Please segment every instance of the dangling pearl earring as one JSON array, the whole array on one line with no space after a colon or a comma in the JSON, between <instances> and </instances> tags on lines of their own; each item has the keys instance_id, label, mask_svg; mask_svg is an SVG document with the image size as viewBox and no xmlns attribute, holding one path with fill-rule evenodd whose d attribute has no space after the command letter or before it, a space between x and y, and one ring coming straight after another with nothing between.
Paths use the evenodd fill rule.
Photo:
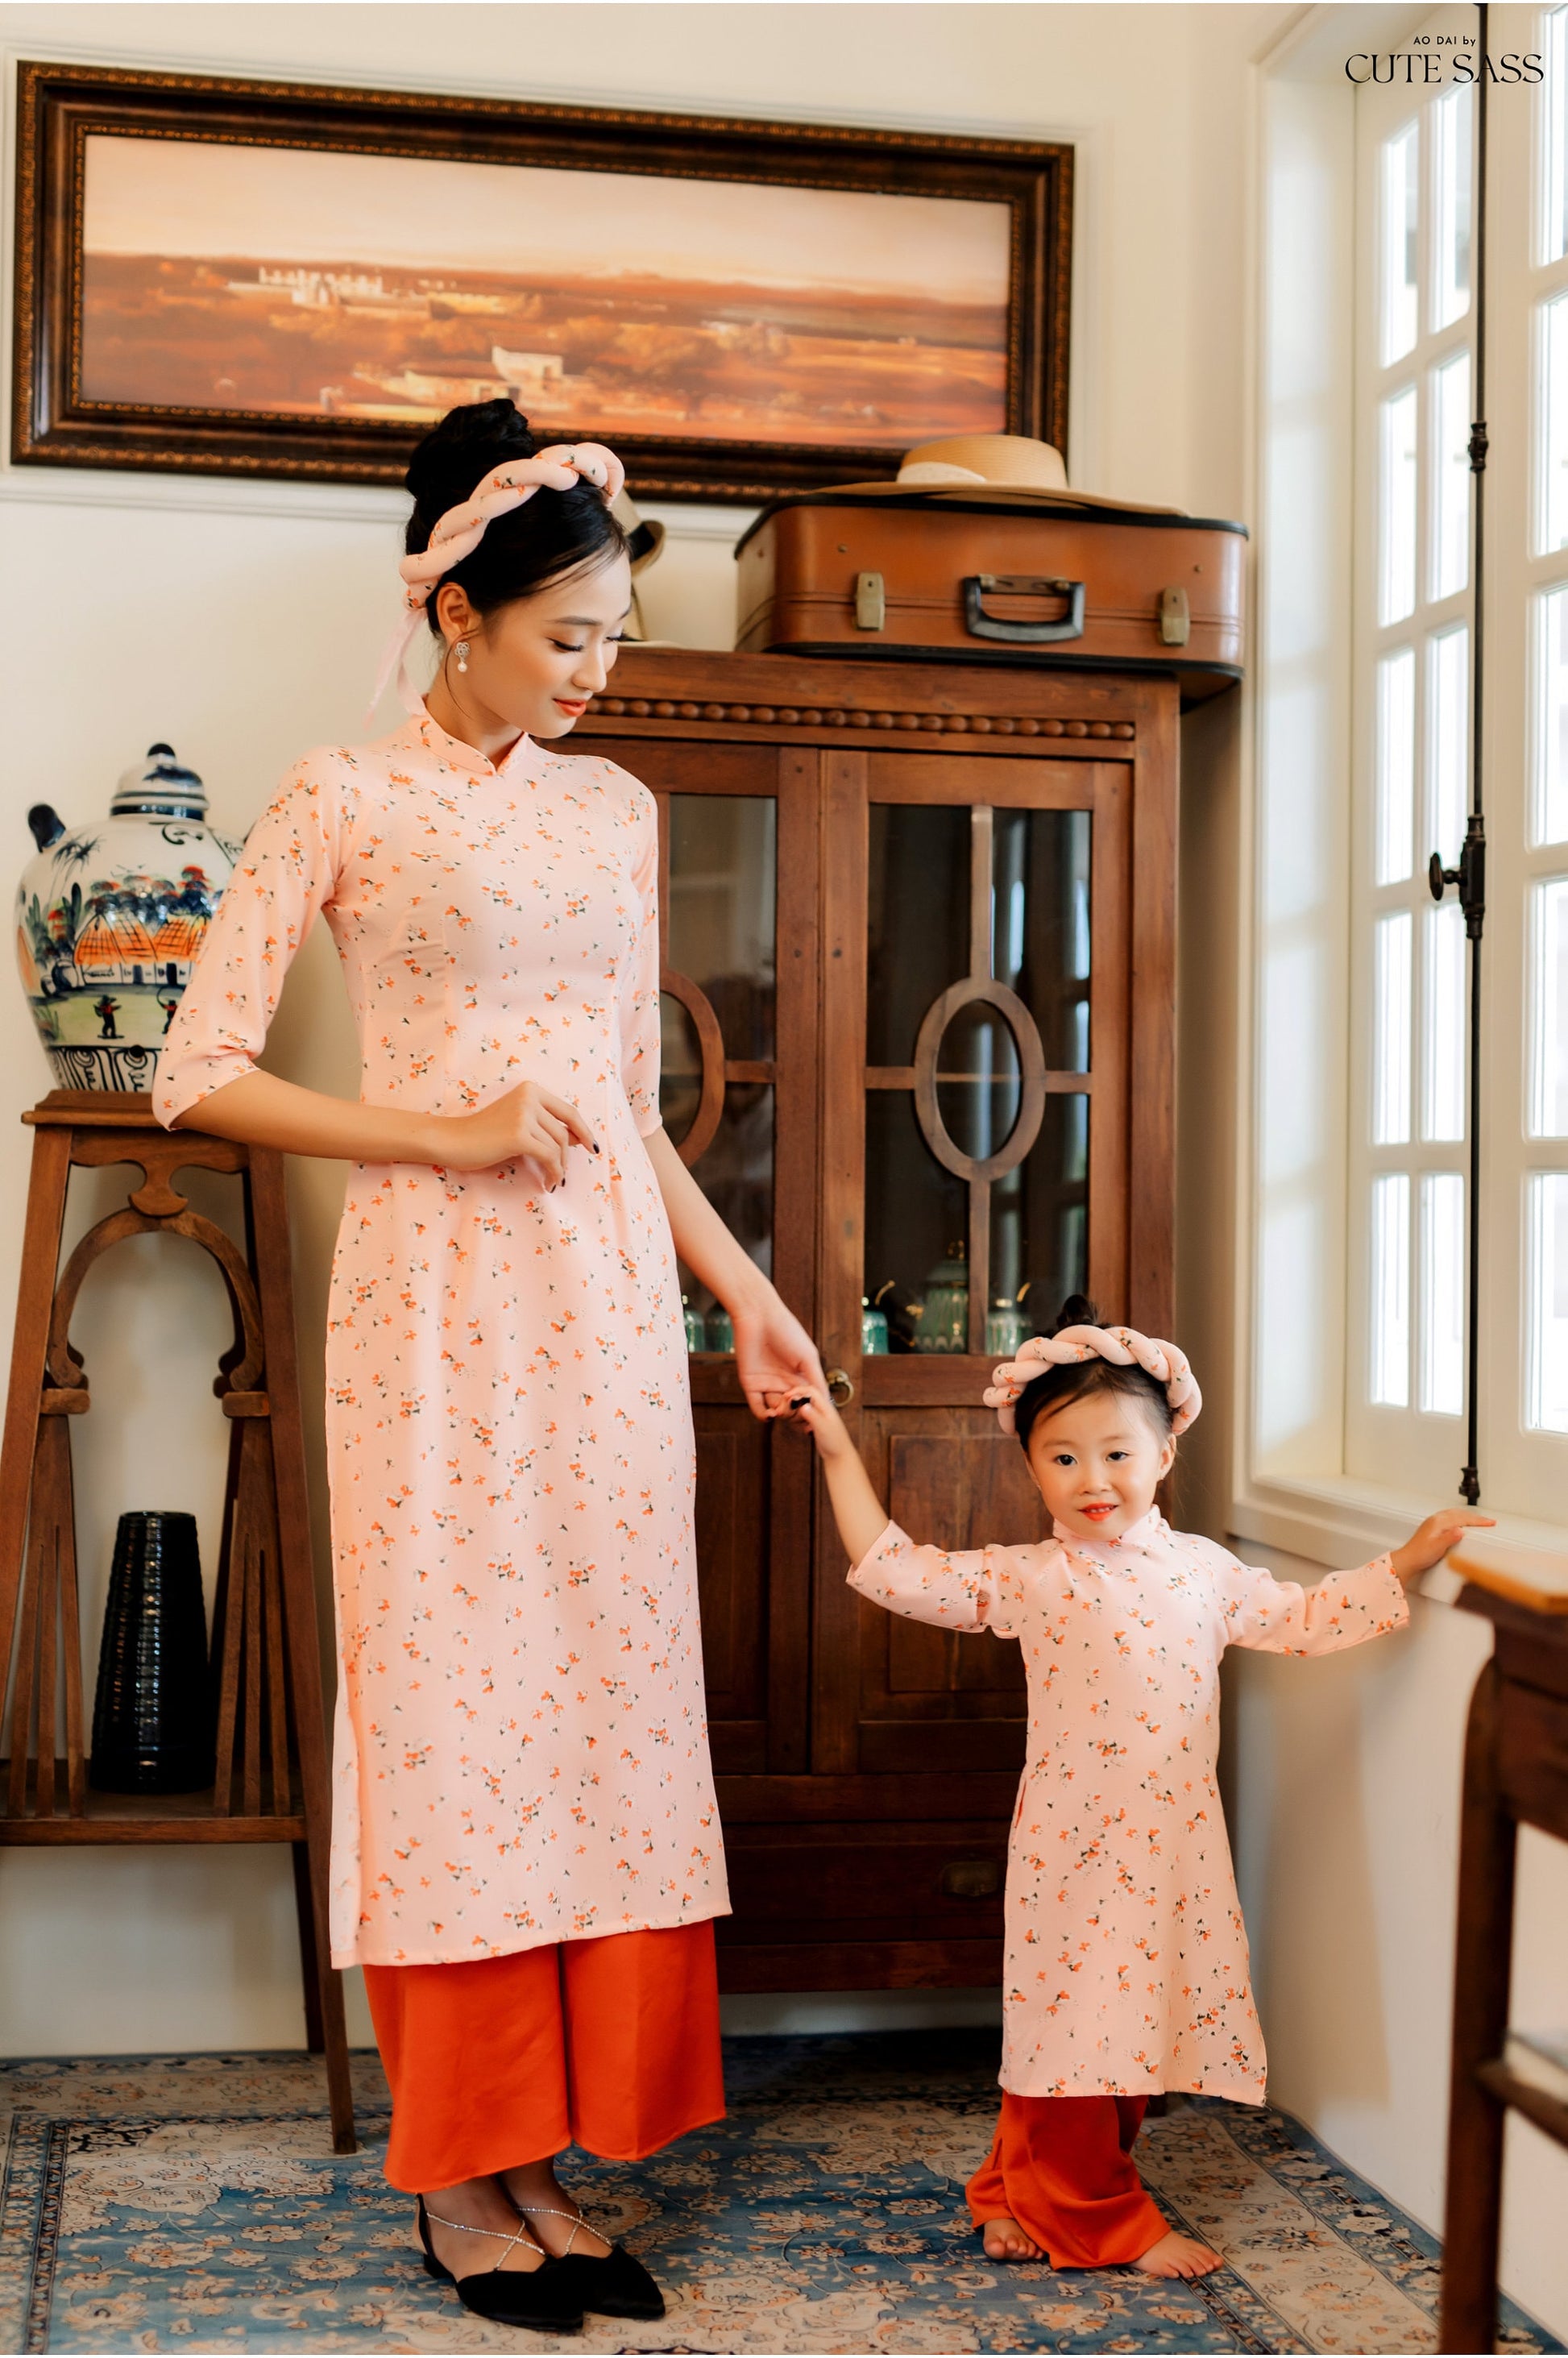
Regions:
<instances>
[{"instance_id":1,"label":"dangling pearl earring","mask_svg":"<svg viewBox=\"0 0 1568 2358\"><path fill-rule=\"evenodd\" d=\"M455 650L459 673L466 675L468 671L469 644L465 638L457 642Z\"/></svg>"}]
</instances>

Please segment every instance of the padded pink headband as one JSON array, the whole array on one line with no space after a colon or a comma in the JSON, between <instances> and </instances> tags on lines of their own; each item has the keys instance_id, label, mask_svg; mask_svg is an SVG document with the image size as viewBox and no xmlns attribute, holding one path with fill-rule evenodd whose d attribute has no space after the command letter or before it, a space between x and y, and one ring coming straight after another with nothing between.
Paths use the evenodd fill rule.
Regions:
<instances>
[{"instance_id":1,"label":"padded pink headband","mask_svg":"<svg viewBox=\"0 0 1568 2358\"><path fill-rule=\"evenodd\" d=\"M1023 1343L1015 1360L995 1368L992 1385L984 1391L985 1403L995 1408L1004 1433L1015 1433L1014 1405L1028 1383L1050 1366L1080 1363L1095 1355L1116 1366L1137 1364L1163 1387L1173 1415L1173 1432L1178 1435L1193 1423L1201 1411L1201 1393L1185 1357L1175 1346L1122 1325L1107 1328L1075 1325L1050 1337L1035 1336Z\"/></svg>"},{"instance_id":2,"label":"padded pink headband","mask_svg":"<svg viewBox=\"0 0 1568 2358\"><path fill-rule=\"evenodd\" d=\"M624 470L619 459L601 444L585 442L568 446L554 446L534 456L503 462L484 477L468 500L445 513L434 526L427 549L403 557L398 567L405 584L405 614L389 637L381 662L370 709L373 710L395 672L401 698L411 714L423 710L423 700L406 678L405 662L433 588L453 568L477 549L490 523L529 501L542 488L566 492L581 479L599 488L608 503L618 496L624 484Z\"/></svg>"}]
</instances>

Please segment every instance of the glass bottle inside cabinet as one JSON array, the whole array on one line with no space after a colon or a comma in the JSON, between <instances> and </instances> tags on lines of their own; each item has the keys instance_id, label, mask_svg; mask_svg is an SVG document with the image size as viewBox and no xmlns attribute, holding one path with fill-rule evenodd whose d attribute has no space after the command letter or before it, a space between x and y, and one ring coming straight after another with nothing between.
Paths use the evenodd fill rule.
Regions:
<instances>
[{"instance_id":1,"label":"glass bottle inside cabinet","mask_svg":"<svg viewBox=\"0 0 1568 2358\"><path fill-rule=\"evenodd\" d=\"M1050 1324L1064 1296L1087 1283L1090 951L1090 812L1077 809L876 803L871 806L868 911L865 1284L887 1313L890 1350L921 1353L984 1352L989 1333L1026 1335Z\"/></svg>"},{"instance_id":2,"label":"glass bottle inside cabinet","mask_svg":"<svg viewBox=\"0 0 1568 2358\"><path fill-rule=\"evenodd\" d=\"M660 1108L670 1138L686 1154L705 1194L759 1267L772 1275L774 1141L776 806L772 796L673 794L667 796ZM729 1319L708 1288L682 1267L689 1348L725 1352L734 1349Z\"/></svg>"}]
</instances>

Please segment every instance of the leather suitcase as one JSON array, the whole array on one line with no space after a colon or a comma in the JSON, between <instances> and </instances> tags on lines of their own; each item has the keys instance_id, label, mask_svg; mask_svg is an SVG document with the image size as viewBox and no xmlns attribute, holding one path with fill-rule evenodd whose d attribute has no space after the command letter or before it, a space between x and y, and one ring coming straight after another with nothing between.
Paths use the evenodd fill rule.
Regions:
<instances>
[{"instance_id":1,"label":"leather suitcase","mask_svg":"<svg viewBox=\"0 0 1568 2358\"><path fill-rule=\"evenodd\" d=\"M1066 666L1176 675L1185 704L1217 694L1241 677L1245 527L1064 494L895 492L880 486L784 496L766 506L737 546L739 650Z\"/></svg>"}]
</instances>

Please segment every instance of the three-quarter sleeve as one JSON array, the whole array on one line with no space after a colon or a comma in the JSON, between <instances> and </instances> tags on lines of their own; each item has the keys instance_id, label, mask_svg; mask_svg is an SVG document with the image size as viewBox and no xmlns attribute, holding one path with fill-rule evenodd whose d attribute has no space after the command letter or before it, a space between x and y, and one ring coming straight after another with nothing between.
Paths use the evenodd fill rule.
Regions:
<instances>
[{"instance_id":1,"label":"three-quarter sleeve","mask_svg":"<svg viewBox=\"0 0 1568 2358\"><path fill-rule=\"evenodd\" d=\"M647 1137L661 1127L660 1095L661 1053L659 976L658 878L659 856L657 815L654 796L644 789L645 824L631 878L635 904L635 937L620 993L621 1065L623 1084L638 1133Z\"/></svg>"},{"instance_id":2,"label":"three-quarter sleeve","mask_svg":"<svg viewBox=\"0 0 1568 2358\"><path fill-rule=\"evenodd\" d=\"M340 868L344 796L329 759L309 755L285 781L275 799L250 831L242 859L225 889L161 1049L152 1094L155 1117L166 1127L232 1081L255 1069L290 964L322 907L330 903Z\"/></svg>"},{"instance_id":3,"label":"three-quarter sleeve","mask_svg":"<svg viewBox=\"0 0 1568 2358\"><path fill-rule=\"evenodd\" d=\"M1386 1553L1352 1572L1329 1574L1311 1587L1277 1580L1267 1571L1249 1566L1226 1553L1217 1568L1216 1578L1225 1626L1226 1643L1264 1651L1306 1655L1340 1650L1403 1627L1411 1617L1405 1591Z\"/></svg>"},{"instance_id":4,"label":"three-quarter sleeve","mask_svg":"<svg viewBox=\"0 0 1568 2358\"><path fill-rule=\"evenodd\" d=\"M999 1637L1013 1637L1021 1588L1004 1549L947 1551L914 1542L891 1520L874 1545L849 1573L848 1581L870 1600L892 1611L964 1633L989 1630Z\"/></svg>"}]
</instances>

